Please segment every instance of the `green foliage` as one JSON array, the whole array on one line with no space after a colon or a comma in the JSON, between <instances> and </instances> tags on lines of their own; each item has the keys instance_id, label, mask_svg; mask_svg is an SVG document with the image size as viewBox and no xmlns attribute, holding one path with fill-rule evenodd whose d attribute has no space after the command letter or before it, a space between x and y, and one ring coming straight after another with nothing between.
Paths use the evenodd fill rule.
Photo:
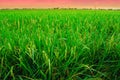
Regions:
<instances>
[{"instance_id":1,"label":"green foliage","mask_svg":"<svg viewBox=\"0 0 120 80\"><path fill-rule=\"evenodd\" d=\"M0 10L0 79L3 80L40 80L120 80L119 72L120 74L120 11L94 10Z\"/></svg>"}]
</instances>

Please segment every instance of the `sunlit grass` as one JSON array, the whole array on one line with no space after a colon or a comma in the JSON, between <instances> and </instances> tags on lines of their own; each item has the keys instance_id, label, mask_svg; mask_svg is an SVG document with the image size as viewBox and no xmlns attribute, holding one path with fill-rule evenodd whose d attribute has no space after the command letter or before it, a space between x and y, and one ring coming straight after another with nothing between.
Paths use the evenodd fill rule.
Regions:
<instances>
[{"instance_id":1,"label":"sunlit grass","mask_svg":"<svg viewBox=\"0 0 120 80\"><path fill-rule=\"evenodd\" d=\"M25 79L30 80L34 79L43 80L98 80L118 80L120 79L119 75L120 71L120 11L95 10L0 10L0 79L3 80L13 79L14 80L23 80Z\"/></svg>"}]
</instances>

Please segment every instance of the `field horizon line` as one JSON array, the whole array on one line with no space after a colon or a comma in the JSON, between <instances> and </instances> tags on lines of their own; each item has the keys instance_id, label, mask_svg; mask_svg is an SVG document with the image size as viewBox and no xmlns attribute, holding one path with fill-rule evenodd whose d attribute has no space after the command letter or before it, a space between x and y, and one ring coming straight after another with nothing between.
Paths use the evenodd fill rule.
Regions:
<instances>
[{"instance_id":1,"label":"field horizon line","mask_svg":"<svg viewBox=\"0 0 120 80\"><path fill-rule=\"evenodd\" d=\"M119 12L120 8L62 8L56 7L54 8L0 8L0 10L118 10Z\"/></svg>"}]
</instances>

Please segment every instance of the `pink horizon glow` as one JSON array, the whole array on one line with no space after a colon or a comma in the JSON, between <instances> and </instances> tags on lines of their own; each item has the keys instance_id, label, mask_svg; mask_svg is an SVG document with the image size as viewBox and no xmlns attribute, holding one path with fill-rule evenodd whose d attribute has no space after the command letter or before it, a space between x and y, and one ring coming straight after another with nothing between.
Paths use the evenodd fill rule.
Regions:
<instances>
[{"instance_id":1,"label":"pink horizon glow","mask_svg":"<svg viewBox=\"0 0 120 80\"><path fill-rule=\"evenodd\" d=\"M120 0L0 0L0 8L49 8L58 7L65 8L63 7L67 8L65 7L69 8L67 7L73 8L71 7L76 8L96 8L94 7L99 8L120 8Z\"/></svg>"}]
</instances>

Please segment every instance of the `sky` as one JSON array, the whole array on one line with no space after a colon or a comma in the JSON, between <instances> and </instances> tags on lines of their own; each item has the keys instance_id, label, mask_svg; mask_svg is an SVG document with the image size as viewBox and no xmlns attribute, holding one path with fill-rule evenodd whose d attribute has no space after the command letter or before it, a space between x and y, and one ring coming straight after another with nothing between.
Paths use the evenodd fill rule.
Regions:
<instances>
[{"instance_id":1,"label":"sky","mask_svg":"<svg viewBox=\"0 0 120 80\"><path fill-rule=\"evenodd\" d=\"M0 8L54 8L58 7L63 8L118 8L116 9L120 8L120 0L0 0Z\"/></svg>"}]
</instances>

